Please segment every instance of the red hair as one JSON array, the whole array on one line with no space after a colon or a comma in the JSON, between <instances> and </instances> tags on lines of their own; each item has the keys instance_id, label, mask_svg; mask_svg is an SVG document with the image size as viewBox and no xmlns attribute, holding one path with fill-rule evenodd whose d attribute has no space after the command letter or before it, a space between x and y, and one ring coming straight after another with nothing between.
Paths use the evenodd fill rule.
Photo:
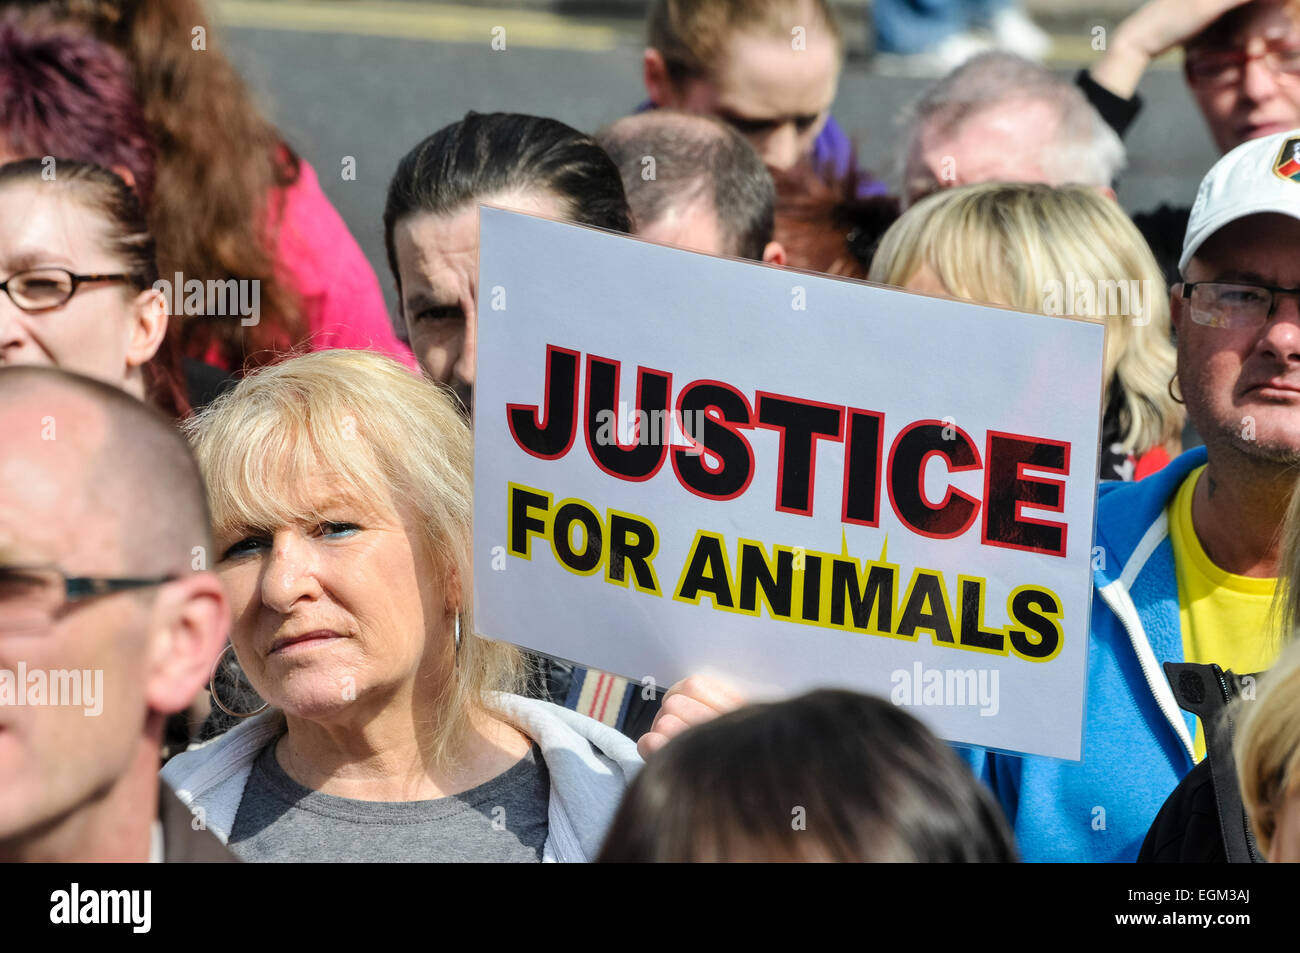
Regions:
<instances>
[{"instance_id":1,"label":"red hair","mask_svg":"<svg viewBox=\"0 0 1300 953\"><path fill-rule=\"evenodd\" d=\"M136 193L146 209L151 201L154 183L154 146L142 108L136 100L131 67L120 53L85 30L40 14L11 9L0 16L0 128L9 151L21 157L51 156L89 162L131 175Z\"/></svg>"}]
</instances>

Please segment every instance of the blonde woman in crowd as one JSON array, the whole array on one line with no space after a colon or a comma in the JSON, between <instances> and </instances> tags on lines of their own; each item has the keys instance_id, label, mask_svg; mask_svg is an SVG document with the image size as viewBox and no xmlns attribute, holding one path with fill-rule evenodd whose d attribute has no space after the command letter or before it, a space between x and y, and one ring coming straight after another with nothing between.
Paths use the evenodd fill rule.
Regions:
<instances>
[{"instance_id":1,"label":"blonde woman in crowd","mask_svg":"<svg viewBox=\"0 0 1300 953\"><path fill-rule=\"evenodd\" d=\"M1138 479L1160 468L1178 453L1185 412L1171 390L1177 356L1170 338L1169 299L1160 270L1142 236L1117 205L1088 187L985 183L939 192L911 207L885 234L871 266L869 280L920 292L948 296L1046 314L1101 316L1107 321L1101 479Z\"/></svg>"},{"instance_id":2,"label":"blonde woman in crowd","mask_svg":"<svg viewBox=\"0 0 1300 953\"><path fill-rule=\"evenodd\" d=\"M1240 699L1236 713L1239 725L1233 746L1242 798L1261 856L1271 862L1300 862L1300 645L1292 638L1300 621L1300 494L1294 494L1289 509L1280 578L1286 581L1279 588L1276 606L1279 623L1276 629L1279 641L1290 643L1273 667L1260 680L1259 696L1253 701Z\"/></svg>"},{"instance_id":3,"label":"blonde woman in crowd","mask_svg":"<svg viewBox=\"0 0 1300 953\"><path fill-rule=\"evenodd\" d=\"M1242 720L1234 743L1242 796L1260 854L1270 862L1300 862L1300 645L1293 644L1261 681L1257 700L1241 702Z\"/></svg>"},{"instance_id":4,"label":"blonde woman in crowd","mask_svg":"<svg viewBox=\"0 0 1300 953\"><path fill-rule=\"evenodd\" d=\"M208 744L178 755L163 770L178 795L233 852L247 861L488 861L593 860L626 784L640 765L633 742L612 728L567 709L519 695L525 675L519 650L475 635L471 612L472 448L469 428L449 392L371 351L332 350L301 356L254 373L192 420L188 428L211 498L216 568L233 607L232 649L267 708Z\"/></svg>"}]
</instances>

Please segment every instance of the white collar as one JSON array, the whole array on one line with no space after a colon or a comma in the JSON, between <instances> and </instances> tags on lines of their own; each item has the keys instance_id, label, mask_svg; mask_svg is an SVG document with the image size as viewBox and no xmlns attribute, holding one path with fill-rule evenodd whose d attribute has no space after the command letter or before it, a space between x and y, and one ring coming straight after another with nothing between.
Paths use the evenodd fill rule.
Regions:
<instances>
[{"instance_id":1,"label":"white collar","mask_svg":"<svg viewBox=\"0 0 1300 953\"><path fill-rule=\"evenodd\" d=\"M161 820L155 819L152 824L149 863L164 863L164 832Z\"/></svg>"}]
</instances>

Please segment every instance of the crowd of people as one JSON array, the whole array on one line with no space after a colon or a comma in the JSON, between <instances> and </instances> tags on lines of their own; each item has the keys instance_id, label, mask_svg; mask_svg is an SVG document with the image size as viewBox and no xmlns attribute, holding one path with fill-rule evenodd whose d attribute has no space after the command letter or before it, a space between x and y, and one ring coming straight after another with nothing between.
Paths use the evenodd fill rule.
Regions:
<instances>
[{"instance_id":1,"label":"crowd of people","mask_svg":"<svg viewBox=\"0 0 1300 953\"><path fill-rule=\"evenodd\" d=\"M586 133L544 116L472 112L414 144L393 169L383 209L377 209L398 309L390 318L376 276L306 162L258 110L214 35L196 56L191 31L207 22L198 0L25 0L0 4L0 727L0 859L168 861L1300 861L1300 512L1300 5L1291 0L1151 0L1121 24L1107 52L1070 82L1013 53L983 52L931 84L901 119L896 189L857 167L851 140L830 114L844 57L840 29L828 0L651 0L643 66L647 100L629 116ZM485 203L709 253L1040 314L1098 318L1107 325L1083 755L1077 763L948 745L890 702L836 689L756 704L718 675L692 675L665 692L478 636L472 612L472 417L477 359L478 206ZM1221 153L1189 205L1128 215L1114 198L1143 69L1173 47L1184 49L1186 83ZM14 672L87 673L83 708L16 703ZM1059 298L1069 288L1131 282L1142 294Z\"/></svg>"}]
</instances>

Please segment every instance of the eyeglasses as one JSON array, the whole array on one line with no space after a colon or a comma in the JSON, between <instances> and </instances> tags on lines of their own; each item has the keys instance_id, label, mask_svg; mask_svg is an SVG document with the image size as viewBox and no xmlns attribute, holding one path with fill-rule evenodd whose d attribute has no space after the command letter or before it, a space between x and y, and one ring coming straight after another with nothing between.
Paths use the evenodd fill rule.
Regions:
<instances>
[{"instance_id":1,"label":"eyeglasses","mask_svg":"<svg viewBox=\"0 0 1300 953\"><path fill-rule=\"evenodd\" d=\"M1244 50L1229 50L1191 54L1185 59L1185 71L1189 81L1194 84L1204 86L1226 86L1240 82L1246 66L1251 60L1260 59L1282 81L1290 83L1300 83L1300 46L1279 47L1271 45L1262 52L1250 53Z\"/></svg>"},{"instance_id":2,"label":"eyeglasses","mask_svg":"<svg viewBox=\"0 0 1300 953\"><path fill-rule=\"evenodd\" d=\"M1272 314L1279 295L1300 295L1300 288L1289 289L1256 284L1224 282L1184 282L1181 287L1181 297L1190 302L1189 315L1194 323L1209 327L1230 329L1253 328L1265 325Z\"/></svg>"},{"instance_id":3,"label":"eyeglasses","mask_svg":"<svg viewBox=\"0 0 1300 953\"><path fill-rule=\"evenodd\" d=\"M72 577L53 567L34 566L0 566L0 632L37 631L46 630L68 605L93 597L159 585L177 579L175 574L145 578L115 577Z\"/></svg>"},{"instance_id":4,"label":"eyeglasses","mask_svg":"<svg viewBox=\"0 0 1300 953\"><path fill-rule=\"evenodd\" d=\"M124 273L108 274L76 274L62 268L41 268L16 273L0 284L0 290L4 291L18 308L28 313L38 313L59 308L71 298L82 284L94 282L136 282L139 276Z\"/></svg>"}]
</instances>

